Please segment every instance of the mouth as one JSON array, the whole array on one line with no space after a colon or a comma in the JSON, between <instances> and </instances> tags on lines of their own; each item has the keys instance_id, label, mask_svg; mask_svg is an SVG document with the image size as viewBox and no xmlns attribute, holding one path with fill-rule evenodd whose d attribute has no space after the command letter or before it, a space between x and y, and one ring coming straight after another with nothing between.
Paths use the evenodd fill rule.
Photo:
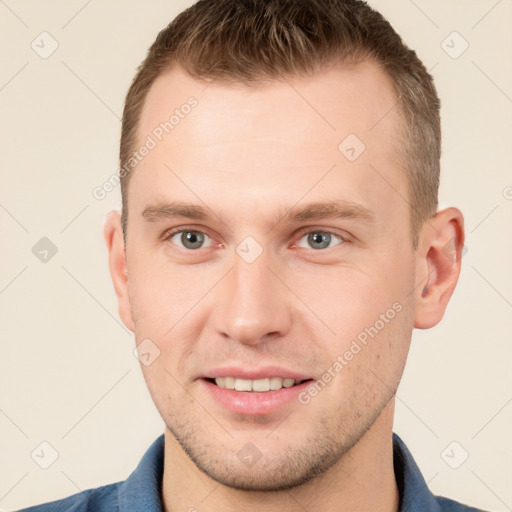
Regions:
<instances>
[{"instance_id":1,"label":"mouth","mask_svg":"<svg viewBox=\"0 0 512 512\"><path fill-rule=\"evenodd\" d=\"M248 417L271 415L275 413L284 412L291 407L295 408L302 403L299 398L314 379L305 379L299 380L274 377L252 380L230 377L204 377L198 380L203 384L201 388L207 396L225 411Z\"/></svg>"},{"instance_id":2,"label":"mouth","mask_svg":"<svg viewBox=\"0 0 512 512\"><path fill-rule=\"evenodd\" d=\"M207 378L203 379L223 389L234 390L240 392L249 392L262 393L272 391L277 391L283 388L289 388L297 386L306 382L312 381L314 379L296 379L277 377L272 377L252 380L227 376L225 377Z\"/></svg>"}]
</instances>

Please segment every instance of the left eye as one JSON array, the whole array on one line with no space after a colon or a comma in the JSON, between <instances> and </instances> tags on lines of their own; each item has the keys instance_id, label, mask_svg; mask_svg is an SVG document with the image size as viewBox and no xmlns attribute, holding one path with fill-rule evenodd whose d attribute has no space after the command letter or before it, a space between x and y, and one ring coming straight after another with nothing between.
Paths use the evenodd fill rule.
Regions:
<instances>
[{"instance_id":1,"label":"left eye","mask_svg":"<svg viewBox=\"0 0 512 512\"><path fill-rule=\"evenodd\" d=\"M303 236L300 240L306 239L306 243L310 246L305 248L312 248L316 250L328 248L333 240L333 239L337 239L339 242L333 245L338 245L344 241L341 237L332 233L320 231L313 231ZM304 247L299 240L298 246Z\"/></svg>"},{"instance_id":2,"label":"left eye","mask_svg":"<svg viewBox=\"0 0 512 512\"><path fill-rule=\"evenodd\" d=\"M177 245L183 247L183 248L193 250L202 248L206 240L211 240L209 236L204 233L197 231L188 230L184 230L173 233L169 235L169 240L170 240ZM177 243L176 239L177 240L181 243Z\"/></svg>"}]
</instances>

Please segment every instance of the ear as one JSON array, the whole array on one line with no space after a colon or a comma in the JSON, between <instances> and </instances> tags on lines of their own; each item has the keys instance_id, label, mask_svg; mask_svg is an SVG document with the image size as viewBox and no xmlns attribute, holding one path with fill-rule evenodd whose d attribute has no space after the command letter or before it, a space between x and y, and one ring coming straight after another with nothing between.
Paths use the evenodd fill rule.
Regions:
<instances>
[{"instance_id":1,"label":"ear","mask_svg":"<svg viewBox=\"0 0 512 512\"><path fill-rule=\"evenodd\" d=\"M464 221L462 213L456 208L448 208L439 212L425 223L420 236L417 253L417 264L416 273L418 285L416 291L416 306L414 327L422 329L430 328L438 324L441 320L457 283L460 272L462 255L464 244Z\"/></svg>"},{"instance_id":2,"label":"ear","mask_svg":"<svg viewBox=\"0 0 512 512\"><path fill-rule=\"evenodd\" d=\"M109 268L118 301L118 308L121 319L127 328L134 332L134 325L128 293L127 268L123 235L121 221L121 217L118 211L112 210L107 215L104 227L104 237L107 247L109 255Z\"/></svg>"}]
</instances>

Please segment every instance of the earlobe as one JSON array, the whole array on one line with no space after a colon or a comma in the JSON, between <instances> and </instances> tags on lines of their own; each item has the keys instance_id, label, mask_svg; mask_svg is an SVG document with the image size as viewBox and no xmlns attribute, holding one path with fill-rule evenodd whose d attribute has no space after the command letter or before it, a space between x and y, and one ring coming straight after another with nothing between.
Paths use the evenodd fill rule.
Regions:
<instances>
[{"instance_id":1,"label":"earlobe","mask_svg":"<svg viewBox=\"0 0 512 512\"><path fill-rule=\"evenodd\" d=\"M455 208L448 208L439 212L426 223L421 234L417 254L417 280L419 284L416 290L417 295L416 300L415 327L422 329L431 328L440 322L457 283L461 267L462 252L464 245L464 220L461 212Z\"/></svg>"},{"instance_id":2,"label":"earlobe","mask_svg":"<svg viewBox=\"0 0 512 512\"><path fill-rule=\"evenodd\" d=\"M134 325L128 291L127 266L121 221L121 217L118 211L112 210L107 215L104 227L104 238L106 243L109 256L109 267L110 273L118 301L118 308L121 319L126 327L134 332Z\"/></svg>"}]
</instances>

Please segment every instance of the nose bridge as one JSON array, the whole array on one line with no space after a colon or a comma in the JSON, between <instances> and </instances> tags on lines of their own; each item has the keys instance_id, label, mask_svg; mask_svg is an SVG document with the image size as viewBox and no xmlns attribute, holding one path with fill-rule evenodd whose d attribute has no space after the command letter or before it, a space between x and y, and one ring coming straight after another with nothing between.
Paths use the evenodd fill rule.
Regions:
<instances>
[{"instance_id":1,"label":"nose bridge","mask_svg":"<svg viewBox=\"0 0 512 512\"><path fill-rule=\"evenodd\" d=\"M270 334L284 334L290 325L290 313L287 302L280 285L279 281L268 267L270 263L267 255L264 251L254 261L244 258L244 254L237 252L234 256L232 271L228 275L221 292L223 296L217 308L216 327L219 332L245 344L256 344L260 342Z\"/></svg>"}]
</instances>

